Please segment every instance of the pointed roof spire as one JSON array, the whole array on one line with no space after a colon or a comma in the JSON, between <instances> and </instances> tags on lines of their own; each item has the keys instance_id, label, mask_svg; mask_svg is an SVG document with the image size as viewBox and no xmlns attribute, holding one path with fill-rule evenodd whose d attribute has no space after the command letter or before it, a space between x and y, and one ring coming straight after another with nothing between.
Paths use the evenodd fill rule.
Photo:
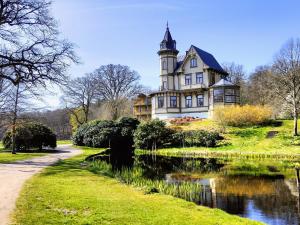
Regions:
<instances>
[{"instance_id":1,"label":"pointed roof spire","mask_svg":"<svg viewBox=\"0 0 300 225\"><path fill-rule=\"evenodd\" d=\"M176 48L176 41L172 39L171 33L170 33L168 21L167 22L166 30L164 36L164 37L160 44L160 49L158 53L159 54L160 54L167 51L175 53L176 55L178 54L178 50Z\"/></svg>"},{"instance_id":2,"label":"pointed roof spire","mask_svg":"<svg viewBox=\"0 0 300 225\"><path fill-rule=\"evenodd\" d=\"M166 31L163 39L161 43L161 50L162 48L166 49L170 49L175 50L176 48L176 41L172 39L172 37L169 29L168 22L167 20L167 22Z\"/></svg>"}]
</instances>

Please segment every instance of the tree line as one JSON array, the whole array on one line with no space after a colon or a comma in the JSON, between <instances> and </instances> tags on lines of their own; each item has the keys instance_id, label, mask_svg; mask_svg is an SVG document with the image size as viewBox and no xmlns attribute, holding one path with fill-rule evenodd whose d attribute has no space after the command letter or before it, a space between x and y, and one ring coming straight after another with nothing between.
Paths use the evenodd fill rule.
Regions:
<instances>
[{"instance_id":1,"label":"tree line","mask_svg":"<svg viewBox=\"0 0 300 225\"><path fill-rule=\"evenodd\" d=\"M236 84L240 85L241 89L241 104L268 105L273 108L275 117L284 118L293 118L294 124L293 134L298 136L298 120L300 104L300 39L298 38L288 40L276 54L271 64L257 67L254 72L247 77L242 65L238 65L233 63L227 63L223 65L225 70L230 74L229 78Z\"/></svg>"}]
</instances>

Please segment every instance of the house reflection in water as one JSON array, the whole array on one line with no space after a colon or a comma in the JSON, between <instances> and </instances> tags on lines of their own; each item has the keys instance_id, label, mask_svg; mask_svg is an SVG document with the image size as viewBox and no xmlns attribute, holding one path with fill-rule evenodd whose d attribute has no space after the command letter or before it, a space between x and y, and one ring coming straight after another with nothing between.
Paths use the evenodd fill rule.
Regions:
<instances>
[{"instance_id":1,"label":"house reflection in water","mask_svg":"<svg viewBox=\"0 0 300 225\"><path fill-rule=\"evenodd\" d=\"M191 181L200 183L203 187L199 194L199 198L195 199L195 203L213 208L219 208L231 214L233 214L264 222L268 224L275 225L281 224L298 225L300 221L298 207L299 209L298 199L299 199L295 191L296 189L296 180L273 179L254 177L217 177L219 178L197 179ZM166 177L167 182L172 183L180 183L181 181L176 179L177 176L173 174L167 174Z\"/></svg>"}]
</instances>

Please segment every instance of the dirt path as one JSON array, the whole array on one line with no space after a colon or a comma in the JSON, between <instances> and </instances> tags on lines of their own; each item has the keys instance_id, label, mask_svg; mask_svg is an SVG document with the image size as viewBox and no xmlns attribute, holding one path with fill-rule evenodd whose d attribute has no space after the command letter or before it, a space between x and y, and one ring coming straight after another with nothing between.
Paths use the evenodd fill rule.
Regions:
<instances>
[{"instance_id":1,"label":"dirt path","mask_svg":"<svg viewBox=\"0 0 300 225\"><path fill-rule=\"evenodd\" d=\"M5 225L9 224L9 217L11 213L15 207L16 200L25 181L35 174L39 172L44 168L55 163L61 159L66 159L81 153L81 151L77 149L72 148L71 145L62 145L57 148L60 152L50 154L46 156L20 161L15 162L10 164L0 164L0 225Z\"/></svg>"}]
</instances>

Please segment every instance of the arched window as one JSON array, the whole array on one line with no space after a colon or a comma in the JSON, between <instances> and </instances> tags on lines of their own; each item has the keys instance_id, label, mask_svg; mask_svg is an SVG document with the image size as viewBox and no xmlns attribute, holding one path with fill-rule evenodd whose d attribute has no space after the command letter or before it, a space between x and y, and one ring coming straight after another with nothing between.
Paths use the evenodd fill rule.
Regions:
<instances>
[{"instance_id":1,"label":"arched window","mask_svg":"<svg viewBox=\"0 0 300 225\"><path fill-rule=\"evenodd\" d=\"M190 61L190 66L191 68L196 67L197 67L197 58L192 58Z\"/></svg>"}]
</instances>

